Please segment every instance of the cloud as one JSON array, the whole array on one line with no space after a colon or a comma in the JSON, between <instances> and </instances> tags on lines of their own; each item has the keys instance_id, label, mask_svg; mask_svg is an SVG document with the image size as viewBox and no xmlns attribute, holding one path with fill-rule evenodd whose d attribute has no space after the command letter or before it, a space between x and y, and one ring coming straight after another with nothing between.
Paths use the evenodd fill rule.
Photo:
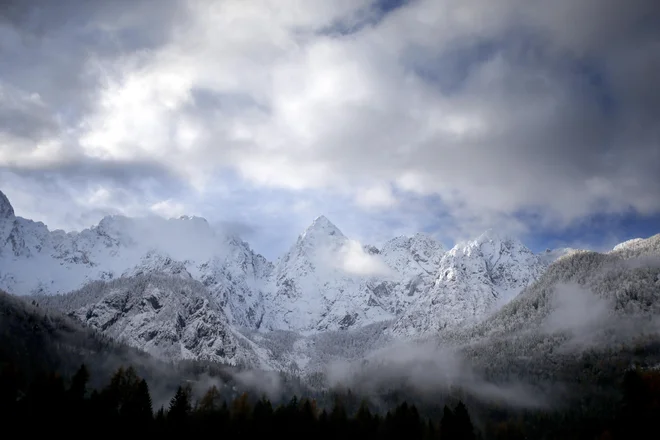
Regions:
<instances>
[{"instance_id":1,"label":"cloud","mask_svg":"<svg viewBox=\"0 0 660 440\"><path fill-rule=\"evenodd\" d=\"M488 380L470 366L456 350L430 343L414 343L409 341L404 343L396 343L371 353L359 362L336 362L328 365L326 376L331 387L347 387L355 392L368 394L400 388L409 388L422 394L431 395L435 393L463 390L481 399L495 401L517 407L540 408L548 404L547 396L543 396L524 383L495 383Z\"/></svg>"},{"instance_id":2,"label":"cloud","mask_svg":"<svg viewBox=\"0 0 660 440\"><path fill-rule=\"evenodd\" d=\"M165 170L149 163L132 162L128 163L108 162L97 162L85 160L66 163L55 169L26 168L16 169L9 166L0 166L0 180L2 184L2 191L7 194L18 215L46 223L52 229L82 229L97 223L104 216L117 214L131 216L143 216L153 213L149 207L174 196L180 198L186 195L185 189L175 177Z\"/></svg>"},{"instance_id":3,"label":"cloud","mask_svg":"<svg viewBox=\"0 0 660 440\"><path fill-rule=\"evenodd\" d=\"M418 0L384 12L368 1L209 2L165 1L155 10L148 1L103 3L68 0L61 2L12 2L0 24L1 58L0 89L0 166L11 173L52 173L65 183L72 163L84 163L92 169L105 169L109 163L124 166L136 204L150 206L169 199L174 207L183 193L196 200L206 199L217 181L229 175L256 192L318 193L364 211L401 212L417 197L437 200L458 235L472 235L489 226L524 233L532 219L543 228L561 230L596 215L635 212L642 216L660 213L659 134L660 95L652 85L660 71L657 61L660 7L648 0L626 2L589 0L531 3L520 0ZM186 189L164 188L156 192L139 183L148 168ZM81 191L102 183L90 172ZM288 200L276 209L289 211ZM118 198L111 208L121 209Z\"/></svg>"},{"instance_id":4,"label":"cloud","mask_svg":"<svg viewBox=\"0 0 660 440\"><path fill-rule=\"evenodd\" d=\"M339 256L341 269L350 274L361 276L392 276L392 271L382 259L377 255L370 254L366 252L361 244L354 240L349 240L340 252Z\"/></svg>"},{"instance_id":5,"label":"cloud","mask_svg":"<svg viewBox=\"0 0 660 440\"><path fill-rule=\"evenodd\" d=\"M182 216L187 212L186 208L183 204L175 202L171 199L166 199L168 200L163 200L156 203L151 206L150 210L156 214L166 218L176 218Z\"/></svg>"},{"instance_id":6,"label":"cloud","mask_svg":"<svg viewBox=\"0 0 660 440\"><path fill-rule=\"evenodd\" d=\"M596 295L587 289L576 284L560 284L555 289L553 299L553 310L544 322L544 330L549 332L568 331L579 336L601 327L607 321L613 307L610 302Z\"/></svg>"},{"instance_id":7,"label":"cloud","mask_svg":"<svg viewBox=\"0 0 660 440\"><path fill-rule=\"evenodd\" d=\"M280 398L283 391L283 386L281 378L278 372L270 371L244 370L235 373L233 378L241 385L249 389L258 391L264 394L272 400Z\"/></svg>"},{"instance_id":8,"label":"cloud","mask_svg":"<svg viewBox=\"0 0 660 440\"><path fill-rule=\"evenodd\" d=\"M392 192L388 187L380 185L381 186L376 186L370 187L358 192L356 196L356 201L359 206L367 208L389 208L396 204L397 201Z\"/></svg>"}]
</instances>

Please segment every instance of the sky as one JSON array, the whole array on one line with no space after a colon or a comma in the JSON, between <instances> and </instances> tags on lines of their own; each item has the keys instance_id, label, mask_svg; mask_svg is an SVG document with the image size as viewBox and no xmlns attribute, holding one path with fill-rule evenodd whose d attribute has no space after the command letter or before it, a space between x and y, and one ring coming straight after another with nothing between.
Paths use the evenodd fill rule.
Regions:
<instances>
[{"instance_id":1,"label":"sky","mask_svg":"<svg viewBox=\"0 0 660 440\"><path fill-rule=\"evenodd\" d=\"M398 0L113 0L0 0L0 188L10 199L18 215L42 221L52 229L78 230L94 225L105 215L197 215L234 230L267 257L279 256L317 215L327 215L348 237L378 245L390 237L422 231L433 234L446 245L475 236L489 228L518 237L535 250L565 246L604 250L623 240L660 233L660 3L653 0Z\"/></svg>"}]
</instances>

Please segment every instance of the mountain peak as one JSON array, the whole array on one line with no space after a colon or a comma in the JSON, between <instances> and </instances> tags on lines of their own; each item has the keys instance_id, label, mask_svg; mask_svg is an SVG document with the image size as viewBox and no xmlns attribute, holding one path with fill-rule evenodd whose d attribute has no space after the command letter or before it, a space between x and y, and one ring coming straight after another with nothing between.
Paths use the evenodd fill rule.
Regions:
<instances>
[{"instance_id":1,"label":"mountain peak","mask_svg":"<svg viewBox=\"0 0 660 440\"><path fill-rule=\"evenodd\" d=\"M0 190L0 219L6 219L13 218L15 214L12 206L9 200L4 193Z\"/></svg>"},{"instance_id":2,"label":"mountain peak","mask_svg":"<svg viewBox=\"0 0 660 440\"><path fill-rule=\"evenodd\" d=\"M318 225L326 226L329 225L334 227L334 225L327 217L323 215L318 215L313 221L311 226Z\"/></svg>"},{"instance_id":3,"label":"mountain peak","mask_svg":"<svg viewBox=\"0 0 660 440\"><path fill-rule=\"evenodd\" d=\"M301 236L303 239L312 235L318 236L319 235L327 235L331 236L344 237L343 233L326 217L321 215L316 217L310 226L305 230Z\"/></svg>"}]
</instances>

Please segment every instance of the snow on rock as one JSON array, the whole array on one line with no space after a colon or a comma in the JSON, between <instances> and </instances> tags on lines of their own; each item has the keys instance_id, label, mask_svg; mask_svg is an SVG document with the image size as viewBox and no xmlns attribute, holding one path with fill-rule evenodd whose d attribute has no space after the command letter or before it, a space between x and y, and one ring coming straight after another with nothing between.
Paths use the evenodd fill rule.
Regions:
<instances>
[{"instance_id":1,"label":"snow on rock","mask_svg":"<svg viewBox=\"0 0 660 440\"><path fill-rule=\"evenodd\" d=\"M192 275L188 271L185 263L174 260L170 257L162 254L155 250L149 250L136 266L123 272L121 277L128 277L151 273L157 273L166 274L175 277L179 277L185 279L192 279Z\"/></svg>"},{"instance_id":2,"label":"snow on rock","mask_svg":"<svg viewBox=\"0 0 660 440\"><path fill-rule=\"evenodd\" d=\"M158 217L133 219L121 216L107 216L97 225L79 232L49 231L45 225L15 216L7 198L0 192L0 205L3 215L0 219L0 288L19 295L65 293L78 289L95 280L108 280L150 273L162 273L186 279L193 278L203 282L232 319L232 325L254 327L263 314L262 285L273 266L261 256L254 253L245 242L214 231L205 219L197 217L184 217L166 220Z\"/></svg>"},{"instance_id":3,"label":"snow on rock","mask_svg":"<svg viewBox=\"0 0 660 440\"><path fill-rule=\"evenodd\" d=\"M367 286L376 300L394 316L399 316L415 300L429 290L432 284L434 275L444 250L441 244L426 234L418 233L411 237L399 236L385 243L380 253L383 260L398 275L389 279L375 279L367 282Z\"/></svg>"},{"instance_id":4,"label":"snow on rock","mask_svg":"<svg viewBox=\"0 0 660 440\"><path fill-rule=\"evenodd\" d=\"M169 360L194 359L214 361L234 365L239 364L255 364L257 360L253 352L239 344L240 337L229 323L222 309L200 283L189 278L155 274L140 274L107 282L94 282L71 294L39 297L40 304L55 307L66 312L87 325L116 339L143 350L159 358Z\"/></svg>"},{"instance_id":5,"label":"snow on rock","mask_svg":"<svg viewBox=\"0 0 660 440\"><path fill-rule=\"evenodd\" d=\"M345 259L352 243L341 231L324 216L320 216L299 236L296 242L291 248L277 263L272 274L266 296L267 309L263 324L265 329L310 332L344 329L382 320L391 319L391 315L376 301L372 301L364 284L365 276L346 270ZM379 254L365 252L360 248L363 255L369 258L377 258Z\"/></svg>"},{"instance_id":6,"label":"snow on rock","mask_svg":"<svg viewBox=\"0 0 660 440\"><path fill-rule=\"evenodd\" d=\"M5 194L0 190L0 219L13 219L15 214L12 206Z\"/></svg>"},{"instance_id":7,"label":"snow on rock","mask_svg":"<svg viewBox=\"0 0 660 440\"><path fill-rule=\"evenodd\" d=\"M441 244L431 237L422 233L409 237L398 237L387 242L381 250L369 245L362 245L348 238L326 218L322 216L316 219L299 237L296 243L278 262L273 272L269 290L265 299L267 305L263 328L274 330L290 330L307 333L355 328L382 321L390 321L398 316L414 301L431 287L434 273L444 251Z\"/></svg>"},{"instance_id":8,"label":"snow on rock","mask_svg":"<svg viewBox=\"0 0 660 440\"><path fill-rule=\"evenodd\" d=\"M393 238L380 249L348 239L327 217L320 216L303 232L287 253L274 264L252 251L247 243L214 230L204 218L183 216L177 219L147 218L133 219L121 216L107 216L96 226L77 232L49 231L45 225L15 216L5 195L0 198L2 245L0 249L0 288L19 294L48 294L70 292L96 280L108 281L155 273L200 282L234 327L250 330L283 330L307 333L355 328L374 323L398 319L395 334L415 335L480 316L496 301L504 302L538 274L538 259L516 242L491 238L488 234L446 253L439 242L425 234Z\"/></svg>"},{"instance_id":9,"label":"snow on rock","mask_svg":"<svg viewBox=\"0 0 660 440\"><path fill-rule=\"evenodd\" d=\"M660 233L647 239L635 241L634 251L630 251L628 246L618 247L616 252L601 253L589 251L578 251L552 264L541 277L507 305L476 326L465 330L464 340L515 334L521 330L565 331L570 330L575 336L584 337L584 324L596 318L597 326L612 332L608 337L618 333L626 339L636 338L638 333L632 331L633 327L643 328L650 326L640 334L656 331L654 318L660 311L659 271L660 267ZM632 319L632 323L623 326L619 319L626 316ZM603 316L603 306L609 315Z\"/></svg>"},{"instance_id":10,"label":"snow on rock","mask_svg":"<svg viewBox=\"0 0 660 440\"><path fill-rule=\"evenodd\" d=\"M577 252L571 249L560 249L536 255L518 241L489 230L472 241L460 243L447 252L433 237L425 234L393 238L379 248L349 239L327 217L318 216L279 260L272 264L237 237L216 231L201 217L182 217L178 219L106 217L97 225L79 232L49 231L45 224L16 217L8 199L0 192L0 288L19 294L52 294L70 292L103 280L108 286L143 277L163 277L176 286L183 282L185 295L179 296L156 282L137 290L109 293L110 287L98 288L109 295L74 309L79 317L109 334L129 340L146 350L155 350L156 338L145 338L151 322L164 322L158 348L169 341L166 352L178 357L221 358L229 362L247 357L267 363L268 350L240 335L276 330L308 335L326 332L354 331L381 322L387 338L411 338L433 335L445 329L461 327L487 317L537 279L545 270ZM658 240L630 241L616 247L611 253L639 254L641 247L658 247ZM163 312L147 312L142 302L153 296L172 305L162 305ZM134 303L128 312L118 314L114 301L126 293ZM184 316L186 330L176 333L175 323L177 314ZM214 326L230 329L222 335L202 330ZM197 341L192 343L191 328L201 328ZM226 344L227 348L223 356L218 344Z\"/></svg>"},{"instance_id":11,"label":"snow on rock","mask_svg":"<svg viewBox=\"0 0 660 440\"><path fill-rule=\"evenodd\" d=\"M181 217L177 219L106 217L97 225L79 232L51 231L42 223L16 217L7 197L0 192L0 288L21 295L40 294L40 303L49 303L108 335L165 359L201 359L273 369L294 367L303 370L318 368L337 358L355 358L384 341L449 334L496 315L518 294L546 273L545 279L582 258L590 261L593 253L562 248L536 255L518 241L489 231L446 252L434 238L425 234L394 238L379 248L349 239L326 217L317 217L288 251L275 264L268 261L239 238L215 230L201 217ZM660 235L646 240L631 240L617 246L607 255L613 259L624 259L629 267L644 266L650 291L660 283L660 273L646 268L660 252Z\"/></svg>"},{"instance_id":12,"label":"snow on rock","mask_svg":"<svg viewBox=\"0 0 660 440\"><path fill-rule=\"evenodd\" d=\"M196 279L200 280L210 291L215 299L223 306L231 322L238 327L253 329L260 329L265 312L264 295L267 280L273 270L273 265L262 256L253 252L248 244L234 237L228 237L223 243L224 252L196 266L192 271Z\"/></svg>"},{"instance_id":13,"label":"snow on rock","mask_svg":"<svg viewBox=\"0 0 660 440\"><path fill-rule=\"evenodd\" d=\"M540 259L520 242L508 237L502 237L490 229L473 241L458 244L441 257L433 285L425 295L420 295L414 303L409 306L390 331L398 337L413 337L436 333L446 328L476 322L513 298L524 288L533 282L543 273L545 266Z\"/></svg>"},{"instance_id":14,"label":"snow on rock","mask_svg":"<svg viewBox=\"0 0 660 440\"><path fill-rule=\"evenodd\" d=\"M608 254L624 258L647 257L656 258L660 252L660 233L646 239L635 239L624 242L614 247L612 251L608 252Z\"/></svg>"},{"instance_id":15,"label":"snow on rock","mask_svg":"<svg viewBox=\"0 0 660 440\"><path fill-rule=\"evenodd\" d=\"M635 238L623 242L616 245L612 250L613 252L620 251L627 249L635 248L636 247L644 244L644 239L640 238Z\"/></svg>"}]
</instances>

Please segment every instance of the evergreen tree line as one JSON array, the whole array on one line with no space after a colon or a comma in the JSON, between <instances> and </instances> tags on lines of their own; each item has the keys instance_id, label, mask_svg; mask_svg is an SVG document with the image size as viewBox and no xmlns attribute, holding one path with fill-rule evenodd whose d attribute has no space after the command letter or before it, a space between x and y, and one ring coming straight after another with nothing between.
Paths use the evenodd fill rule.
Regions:
<instances>
[{"instance_id":1,"label":"evergreen tree line","mask_svg":"<svg viewBox=\"0 0 660 440\"><path fill-rule=\"evenodd\" d=\"M27 389L19 390L17 378L20 372L5 365L0 367L0 410L6 431L15 428L25 435L46 433L70 436L85 435L156 435L166 437L201 434L223 439L247 439L273 436L294 439L429 439L452 440L549 438L576 439L634 439L653 438L660 415L660 372L631 370L626 373L621 383L622 398L612 420L602 420L597 415L578 411L550 413L532 412L513 417L505 412L480 410L480 430L475 429L466 405L460 401L452 408L446 405L437 420L422 417L416 406L403 402L384 414L373 413L365 400L354 413L349 413L345 402L338 396L331 408L319 408L314 400L294 396L289 402L275 406L265 397L254 401L245 393L230 401L225 400L214 385L200 399L194 400L190 385L179 386L168 405L154 409L148 383L131 367L118 369L102 390L89 390L89 372L84 365L68 380L57 374L40 375Z\"/></svg>"},{"instance_id":2,"label":"evergreen tree line","mask_svg":"<svg viewBox=\"0 0 660 440\"><path fill-rule=\"evenodd\" d=\"M5 429L17 428L26 435L41 433L71 435L85 434L106 435L137 434L169 437L192 434L211 435L216 438L235 439L263 438L270 435L278 438L359 439L477 439L465 404L459 402L453 410L446 406L442 421L436 422L422 418L415 406L404 402L383 416L372 413L365 401L354 414L348 414L344 404L338 397L330 410L318 408L314 400L293 397L288 403L275 406L265 396L255 402L245 393L231 401L225 401L216 387L211 387L199 400L194 401L190 385L180 385L166 407L154 408L147 382L139 376L132 367L119 369L112 377L108 385L100 390L88 390L89 373L84 364L70 380L66 381L60 374L41 375L25 392L17 388L18 372L6 367L0 372L0 411L5 417Z\"/></svg>"}]
</instances>

